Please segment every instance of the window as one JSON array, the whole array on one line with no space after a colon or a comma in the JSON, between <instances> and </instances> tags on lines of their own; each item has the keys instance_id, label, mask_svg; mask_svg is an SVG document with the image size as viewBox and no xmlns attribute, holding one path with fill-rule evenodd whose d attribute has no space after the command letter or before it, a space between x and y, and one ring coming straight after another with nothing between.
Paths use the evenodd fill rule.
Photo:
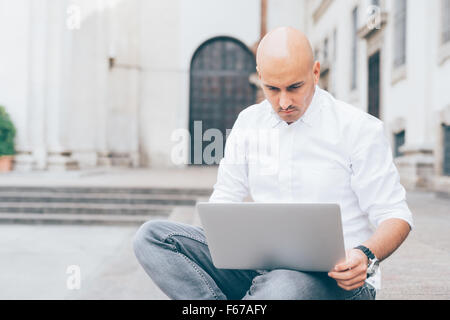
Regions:
<instances>
[{"instance_id":1,"label":"window","mask_svg":"<svg viewBox=\"0 0 450 320\"><path fill-rule=\"evenodd\" d=\"M442 0L442 16L443 14L442 21L442 43L444 44L448 42L450 42L450 0Z\"/></svg>"},{"instance_id":2,"label":"window","mask_svg":"<svg viewBox=\"0 0 450 320\"><path fill-rule=\"evenodd\" d=\"M404 65L406 62L406 28L407 6L407 0L396 0L394 3L394 56L394 67L398 67Z\"/></svg>"},{"instance_id":3,"label":"window","mask_svg":"<svg viewBox=\"0 0 450 320\"><path fill-rule=\"evenodd\" d=\"M442 125L443 129L444 146L443 151L444 156L443 163L443 174L449 176L450 176L450 126L446 125Z\"/></svg>"},{"instance_id":4,"label":"window","mask_svg":"<svg viewBox=\"0 0 450 320\"><path fill-rule=\"evenodd\" d=\"M353 34L352 51L352 64L351 85L351 89L353 90L357 88L357 45L358 37L357 33L358 25L358 7L355 7L352 13L353 28L352 30Z\"/></svg>"},{"instance_id":5,"label":"window","mask_svg":"<svg viewBox=\"0 0 450 320\"><path fill-rule=\"evenodd\" d=\"M328 59L328 38L326 38L325 37L324 42L323 57L324 61L327 61Z\"/></svg>"},{"instance_id":6,"label":"window","mask_svg":"<svg viewBox=\"0 0 450 320\"><path fill-rule=\"evenodd\" d=\"M337 29L334 29L333 34L333 61L336 61L337 53Z\"/></svg>"},{"instance_id":7,"label":"window","mask_svg":"<svg viewBox=\"0 0 450 320\"><path fill-rule=\"evenodd\" d=\"M405 144L405 130L404 130L395 134L394 137L395 157L399 157L404 155L400 152L399 148Z\"/></svg>"}]
</instances>

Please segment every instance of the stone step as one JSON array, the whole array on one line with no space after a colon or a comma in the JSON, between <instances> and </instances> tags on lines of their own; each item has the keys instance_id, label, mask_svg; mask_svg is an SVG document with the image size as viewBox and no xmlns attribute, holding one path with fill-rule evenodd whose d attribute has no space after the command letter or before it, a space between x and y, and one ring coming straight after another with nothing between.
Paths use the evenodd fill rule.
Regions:
<instances>
[{"instance_id":1,"label":"stone step","mask_svg":"<svg viewBox=\"0 0 450 320\"><path fill-rule=\"evenodd\" d=\"M55 203L51 202L51 203L46 204L46 207L53 208L77 208L96 209L94 208L113 209L117 208L126 209L138 209L142 210L146 209L151 211L166 210L170 210L174 208L173 206L162 205L154 204L107 204L109 203L98 205L100 204L84 203L83 202L77 203ZM40 208L44 205L39 202L28 202L24 203L18 202L6 202L0 201L0 208L9 207L18 207L16 208L27 207Z\"/></svg>"},{"instance_id":2,"label":"stone step","mask_svg":"<svg viewBox=\"0 0 450 320\"><path fill-rule=\"evenodd\" d=\"M161 197L151 198L144 196L136 197L125 195L121 196L111 195L107 196L103 194L67 195L38 194L32 195L24 193L25 194L5 195L0 195L0 202L39 203L79 203L102 204L119 204L142 205L146 204L163 205L169 205L173 206L178 205L187 205L194 206L196 202L196 198L181 199L178 197Z\"/></svg>"},{"instance_id":3,"label":"stone step","mask_svg":"<svg viewBox=\"0 0 450 320\"><path fill-rule=\"evenodd\" d=\"M141 214L146 215L168 215L173 210L174 206L160 205L139 205L119 204L121 205L113 204L96 204L74 203L22 203L24 202L16 203L10 203L0 202L0 212L19 213L37 213L41 214L50 213L81 214L111 214L115 215L119 214L130 215L137 215Z\"/></svg>"},{"instance_id":4,"label":"stone step","mask_svg":"<svg viewBox=\"0 0 450 320\"><path fill-rule=\"evenodd\" d=\"M174 208L185 208L189 211L193 209L198 199L209 197L212 191L207 189L182 189L174 188L170 189L158 188L86 187L32 187L24 186L18 187L0 186L0 223L33 223L96 224L141 224L156 217L168 218Z\"/></svg>"},{"instance_id":5,"label":"stone step","mask_svg":"<svg viewBox=\"0 0 450 320\"><path fill-rule=\"evenodd\" d=\"M0 224L12 224L16 223L25 224L75 224L98 225L141 225L147 221L160 218L163 219L167 219L166 216L133 215L115 215L93 214L29 214L7 213L0 213Z\"/></svg>"},{"instance_id":6,"label":"stone step","mask_svg":"<svg viewBox=\"0 0 450 320\"><path fill-rule=\"evenodd\" d=\"M194 200L202 196L197 195L177 194L134 194L120 193L116 194L110 193L92 193L94 192L86 193L64 193L42 192L29 192L25 191L21 192L13 191L5 191L0 193L0 202L2 199L15 198L49 198L49 197L57 199L60 198L78 198L83 199L102 198L109 199L107 198L122 199L150 199L173 200Z\"/></svg>"},{"instance_id":7,"label":"stone step","mask_svg":"<svg viewBox=\"0 0 450 320\"><path fill-rule=\"evenodd\" d=\"M212 193L212 189L172 188L148 188L126 187L97 187L93 186L81 187L42 187L20 186L0 186L0 194L14 192L44 193L59 194L78 194L86 193L109 194L130 194L153 195L169 195L202 196L208 196Z\"/></svg>"}]
</instances>

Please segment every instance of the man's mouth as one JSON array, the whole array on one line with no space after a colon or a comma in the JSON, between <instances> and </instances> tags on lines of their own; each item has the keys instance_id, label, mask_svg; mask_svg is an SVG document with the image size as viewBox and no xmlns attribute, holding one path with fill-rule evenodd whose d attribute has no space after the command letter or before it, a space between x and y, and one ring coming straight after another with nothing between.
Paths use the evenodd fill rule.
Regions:
<instances>
[{"instance_id":1,"label":"man's mouth","mask_svg":"<svg viewBox=\"0 0 450 320\"><path fill-rule=\"evenodd\" d=\"M285 114L289 114L295 111L295 109L289 109L287 110L282 110L281 112Z\"/></svg>"}]
</instances>

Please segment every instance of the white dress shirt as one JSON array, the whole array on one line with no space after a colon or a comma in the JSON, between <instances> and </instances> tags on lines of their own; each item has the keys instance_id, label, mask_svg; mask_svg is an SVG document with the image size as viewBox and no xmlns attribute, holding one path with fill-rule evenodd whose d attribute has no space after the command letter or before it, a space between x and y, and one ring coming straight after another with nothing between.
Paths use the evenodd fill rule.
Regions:
<instances>
[{"instance_id":1,"label":"white dress shirt","mask_svg":"<svg viewBox=\"0 0 450 320\"><path fill-rule=\"evenodd\" d=\"M393 161L392 152L384 130L383 122L367 113L334 98L327 92L316 86L315 94L310 105L300 119L289 125L278 116L267 100L249 107L240 113L226 142L225 156L220 162L217 180L209 202L242 202L249 194L255 202L335 203L340 204L345 247L349 249L361 244L371 237L376 227L385 219L398 218L407 221L412 229L413 225L412 215L405 200L406 192L400 182L399 175ZM380 271L366 281L380 289Z\"/></svg>"}]
</instances>

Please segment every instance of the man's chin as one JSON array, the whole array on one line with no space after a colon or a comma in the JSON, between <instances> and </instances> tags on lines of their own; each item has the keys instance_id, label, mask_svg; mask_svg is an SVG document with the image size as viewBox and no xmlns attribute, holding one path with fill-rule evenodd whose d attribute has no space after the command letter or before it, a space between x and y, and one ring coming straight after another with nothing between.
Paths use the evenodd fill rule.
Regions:
<instances>
[{"instance_id":1,"label":"man's chin","mask_svg":"<svg viewBox=\"0 0 450 320\"><path fill-rule=\"evenodd\" d=\"M281 113L279 113L280 118L284 121L287 122L294 122L298 120L299 119L298 114L296 111L294 112L291 113L293 114L288 114L288 115Z\"/></svg>"}]
</instances>

